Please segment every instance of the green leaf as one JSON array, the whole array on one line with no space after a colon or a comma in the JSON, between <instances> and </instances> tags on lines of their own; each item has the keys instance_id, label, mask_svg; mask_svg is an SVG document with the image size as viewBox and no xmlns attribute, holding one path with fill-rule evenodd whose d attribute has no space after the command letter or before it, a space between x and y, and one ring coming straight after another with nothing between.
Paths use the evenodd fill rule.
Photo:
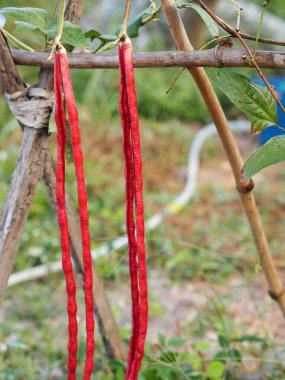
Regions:
<instances>
[{"instance_id":1,"label":"green leaf","mask_svg":"<svg viewBox=\"0 0 285 380\"><path fill-rule=\"evenodd\" d=\"M84 47L88 45L83 31L82 30L80 26L72 24L71 22L65 20L64 25L63 32L61 40L63 44L67 44L72 46L75 47ZM55 38L58 30L58 22L53 24L52 24L50 28L47 30L47 34L49 38Z\"/></svg>"},{"instance_id":2,"label":"green leaf","mask_svg":"<svg viewBox=\"0 0 285 380\"><path fill-rule=\"evenodd\" d=\"M212 349L212 345L210 343L201 341L201 342L196 343L195 348L197 352L203 353L207 353L211 351Z\"/></svg>"},{"instance_id":3,"label":"green leaf","mask_svg":"<svg viewBox=\"0 0 285 380\"><path fill-rule=\"evenodd\" d=\"M266 128L277 123L277 113L276 102L267 88L253 84L247 77L233 72L229 70L212 69L208 69L207 72L214 86L221 90L239 109L247 115L251 122L251 129L252 133L259 134Z\"/></svg>"},{"instance_id":4,"label":"green leaf","mask_svg":"<svg viewBox=\"0 0 285 380\"><path fill-rule=\"evenodd\" d=\"M92 42L94 39L98 39L104 44L111 42L116 41L118 37L116 35L112 35L102 34L99 32L93 29L85 33L85 38L91 39Z\"/></svg>"},{"instance_id":5,"label":"green leaf","mask_svg":"<svg viewBox=\"0 0 285 380\"><path fill-rule=\"evenodd\" d=\"M156 368L158 376L160 377L157 377L161 380L172 380L175 378L175 374L179 375L181 374L181 370L180 369L173 366L174 367L159 365Z\"/></svg>"},{"instance_id":6,"label":"green leaf","mask_svg":"<svg viewBox=\"0 0 285 380\"><path fill-rule=\"evenodd\" d=\"M143 378L146 380L156 380L157 378L157 370L153 368L149 368L143 371Z\"/></svg>"},{"instance_id":7,"label":"green leaf","mask_svg":"<svg viewBox=\"0 0 285 380\"><path fill-rule=\"evenodd\" d=\"M85 33L85 38L91 39L92 42L95 39L100 37L101 35L101 33L96 30L92 29Z\"/></svg>"},{"instance_id":8,"label":"green leaf","mask_svg":"<svg viewBox=\"0 0 285 380\"><path fill-rule=\"evenodd\" d=\"M230 353L231 360L235 362L239 362L238 363L242 362L242 356L240 352L241 351L239 351L236 349L231 349L229 353Z\"/></svg>"},{"instance_id":9,"label":"green leaf","mask_svg":"<svg viewBox=\"0 0 285 380\"><path fill-rule=\"evenodd\" d=\"M131 38L137 38L139 35L139 29L144 25L144 21L145 17L149 16L153 13L153 9L150 7L149 7L143 11L138 15L131 21L128 23L127 32L128 36ZM159 7L157 4L157 8Z\"/></svg>"},{"instance_id":10,"label":"green leaf","mask_svg":"<svg viewBox=\"0 0 285 380\"><path fill-rule=\"evenodd\" d=\"M264 168L282 161L285 160L285 134L280 136L276 136L271 139L254 153L250 157L245 163L242 170L242 177L245 179L250 179L254 175Z\"/></svg>"},{"instance_id":11,"label":"green leaf","mask_svg":"<svg viewBox=\"0 0 285 380\"><path fill-rule=\"evenodd\" d=\"M191 8L197 12L200 16L206 25L209 31L213 37L217 37L219 36L219 32L218 27L216 23L208 14L208 13L197 4L195 3L191 3Z\"/></svg>"},{"instance_id":12,"label":"green leaf","mask_svg":"<svg viewBox=\"0 0 285 380\"><path fill-rule=\"evenodd\" d=\"M124 371L122 367L121 367L117 370L115 380L123 380L125 379L124 372Z\"/></svg>"},{"instance_id":13,"label":"green leaf","mask_svg":"<svg viewBox=\"0 0 285 380\"><path fill-rule=\"evenodd\" d=\"M10 7L6 7L8 8L4 8L0 9L0 13L8 15L16 19L16 21L20 21L28 23L36 26L40 28L46 29L47 25L47 12L45 9L37 8L26 7L22 8Z\"/></svg>"},{"instance_id":14,"label":"green leaf","mask_svg":"<svg viewBox=\"0 0 285 380\"><path fill-rule=\"evenodd\" d=\"M213 379L214 380L222 378L222 376L225 370L225 366L222 362L216 361L212 361L209 365L207 369L207 375L209 379Z\"/></svg>"},{"instance_id":15,"label":"green leaf","mask_svg":"<svg viewBox=\"0 0 285 380\"><path fill-rule=\"evenodd\" d=\"M166 351L168 352L165 352L161 355L160 360L166 363L175 363L178 356L178 353L176 352L170 351Z\"/></svg>"},{"instance_id":16,"label":"green leaf","mask_svg":"<svg viewBox=\"0 0 285 380\"><path fill-rule=\"evenodd\" d=\"M15 30L18 32L36 31L37 32L41 33L45 35L47 34L46 30L35 25L22 21L15 21L15 23L17 26Z\"/></svg>"},{"instance_id":17,"label":"green leaf","mask_svg":"<svg viewBox=\"0 0 285 380\"><path fill-rule=\"evenodd\" d=\"M232 339L233 342L266 342L267 340L267 339L259 337L258 335L243 335ZM284 144L284 150L285 148L285 142Z\"/></svg>"},{"instance_id":18,"label":"green leaf","mask_svg":"<svg viewBox=\"0 0 285 380\"><path fill-rule=\"evenodd\" d=\"M190 364L193 370L198 371L202 369L203 367L202 359L201 358L197 353L192 353L194 354L190 354L189 361Z\"/></svg>"},{"instance_id":19,"label":"green leaf","mask_svg":"<svg viewBox=\"0 0 285 380\"><path fill-rule=\"evenodd\" d=\"M170 340L169 338L168 345L171 347L180 347L186 344L186 339L180 338L171 338Z\"/></svg>"},{"instance_id":20,"label":"green leaf","mask_svg":"<svg viewBox=\"0 0 285 380\"><path fill-rule=\"evenodd\" d=\"M223 348L228 348L230 346L230 342L228 338L227 337L223 335L219 335L218 338L219 345Z\"/></svg>"},{"instance_id":21,"label":"green leaf","mask_svg":"<svg viewBox=\"0 0 285 380\"><path fill-rule=\"evenodd\" d=\"M158 333L158 339L161 346L161 347L165 347L166 345L166 340L165 336L160 333Z\"/></svg>"},{"instance_id":22,"label":"green leaf","mask_svg":"<svg viewBox=\"0 0 285 380\"><path fill-rule=\"evenodd\" d=\"M115 35L113 35L101 34L100 37L98 37L101 41L101 42L105 44L111 42L115 41L117 40L117 36Z\"/></svg>"},{"instance_id":23,"label":"green leaf","mask_svg":"<svg viewBox=\"0 0 285 380\"><path fill-rule=\"evenodd\" d=\"M144 24L144 20L149 16L153 14L153 8L150 6L144 10L128 23L127 32L128 36L131 38L137 38L139 35L139 30ZM156 11L155 14L158 14L161 10L161 5L157 2L155 3L156 7ZM118 36L121 31L121 27L120 25L116 33Z\"/></svg>"}]
</instances>

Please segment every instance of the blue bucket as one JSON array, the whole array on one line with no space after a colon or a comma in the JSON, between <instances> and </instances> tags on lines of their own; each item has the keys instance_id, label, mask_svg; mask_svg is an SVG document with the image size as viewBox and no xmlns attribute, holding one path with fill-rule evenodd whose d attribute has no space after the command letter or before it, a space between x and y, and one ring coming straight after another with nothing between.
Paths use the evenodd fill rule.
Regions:
<instances>
[{"instance_id":1,"label":"blue bucket","mask_svg":"<svg viewBox=\"0 0 285 380\"><path fill-rule=\"evenodd\" d=\"M273 76L267 78L269 82L276 89L279 98L282 103L285 103L285 76ZM258 137L259 143L262 145L266 143L270 139L275 136L285 134L285 132L274 126L272 126L265 129ZM281 127L285 128L285 114L277 104L278 121L277 122ZM257 85L266 86L261 78L253 77L252 79L254 83L259 84Z\"/></svg>"}]
</instances>

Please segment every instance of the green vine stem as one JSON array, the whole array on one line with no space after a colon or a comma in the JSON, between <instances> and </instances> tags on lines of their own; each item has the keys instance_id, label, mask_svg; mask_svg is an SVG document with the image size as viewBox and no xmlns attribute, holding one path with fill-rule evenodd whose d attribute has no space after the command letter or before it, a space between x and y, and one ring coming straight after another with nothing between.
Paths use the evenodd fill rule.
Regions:
<instances>
[{"instance_id":1,"label":"green vine stem","mask_svg":"<svg viewBox=\"0 0 285 380\"><path fill-rule=\"evenodd\" d=\"M131 0L126 0L126 4L125 11L124 20L123 20L121 36L122 36L127 34L127 29L129 17L130 12Z\"/></svg>"},{"instance_id":2,"label":"green vine stem","mask_svg":"<svg viewBox=\"0 0 285 380\"><path fill-rule=\"evenodd\" d=\"M49 60L51 60L53 56L54 53L61 44L61 39L63 31L64 25L64 21L66 4L66 0L62 0L61 3L61 10L60 15L59 26L56 37L52 45L51 49L51 53L48 59ZM59 3L56 5L59 6Z\"/></svg>"},{"instance_id":3,"label":"green vine stem","mask_svg":"<svg viewBox=\"0 0 285 380\"><path fill-rule=\"evenodd\" d=\"M33 52L36 51L29 46L18 39L6 30L5 29L1 29L2 32L7 39L8 40L16 47L22 50L31 51L29 52Z\"/></svg>"},{"instance_id":4,"label":"green vine stem","mask_svg":"<svg viewBox=\"0 0 285 380\"><path fill-rule=\"evenodd\" d=\"M53 19L53 23L55 23L57 19L58 15L59 8L60 6L61 0L57 0L57 1L54 13Z\"/></svg>"},{"instance_id":5,"label":"green vine stem","mask_svg":"<svg viewBox=\"0 0 285 380\"><path fill-rule=\"evenodd\" d=\"M61 12L60 15L59 26L57 34L55 39L54 44L58 45L61 39L63 31L64 23L64 19L66 4L66 0L62 0Z\"/></svg>"},{"instance_id":6,"label":"green vine stem","mask_svg":"<svg viewBox=\"0 0 285 380\"><path fill-rule=\"evenodd\" d=\"M222 41L231 37L233 36L229 35L222 35L224 36L217 37L209 41L204 45L200 48L198 49L200 50L204 50L208 48L213 44L217 42Z\"/></svg>"},{"instance_id":7,"label":"green vine stem","mask_svg":"<svg viewBox=\"0 0 285 380\"><path fill-rule=\"evenodd\" d=\"M259 22L258 29L257 33L256 40L254 48L254 52L253 54L255 58L256 54L258 48L259 40L263 23L263 21L265 13L265 7L266 7L268 3L266 2L264 2L264 4L262 6L261 14Z\"/></svg>"}]
</instances>

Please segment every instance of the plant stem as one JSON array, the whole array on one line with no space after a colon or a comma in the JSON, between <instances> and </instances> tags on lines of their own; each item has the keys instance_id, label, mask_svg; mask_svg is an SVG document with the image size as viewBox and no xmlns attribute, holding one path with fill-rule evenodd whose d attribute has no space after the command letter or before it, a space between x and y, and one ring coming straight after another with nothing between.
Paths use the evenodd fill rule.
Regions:
<instances>
[{"instance_id":1,"label":"plant stem","mask_svg":"<svg viewBox=\"0 0 285 380\"><path fill-rule=\"evenodd\" d=\"M220 41L224 39L229 38L232 36L230 35L225 35L223 36L217 37L211 40L204 45L200 48L198 49L200 50L204 50L206 49L214 43Z\"/></svg>"},{"instance_id":2,"label":"plant stem","mask_svg":"<svg viewBox=\"0 0 285 380\"><path fill-rule=\"evenodd\" d=\"M58 15L59 8L61 1L62 0L57 0L57 1L54 13L53 19L53 23L55 23L57 19Z\"/></svg>"},{"instance_id":3,"label":"plant stem","mask_svg":"<svg viewBox=\"0 0 285 380\"><path fill-rule=\"evenodd\" d=\"M156 21L157 20L156 17L162 10L162 7L160 6L157 7L155 2L153 2L151 3L152 13L147 18L142 21L142 24L145 25L150 22L152 21Z\"/></svg>"},{"instance_id":4,"label":"plant stem","mask_svg":"<svg viewBox=\"0 0 285 380\"><path fill-rule=\"evenodd\" d=\"M254 48L254 52L253 54L255 58L256 54L258 47L259 40L261 32L261 30L262 26L265 13L265 5L263 5L262 8L259 24L257 33L256 40Z\"/></svg>"},{"instance_id":5,"label":"plant stem","mask_svg":"<svg viewBox=\"0 0 285 380\"><path fill-rule=\"evenodd\" d=\"M50 55L48 59L49 62L52 58L54 53L60 45L61 40L64 26L65 11L66 5L66 0L62 0L61 5L61 10L60 15L59 26L57 34L55 39L52 45Z\"/></svg>"},{"instance_id":6,"label":"plant stem","mask_svg":"<svg viewBox=\"0 0 285 380\"><path fill-rule=\"evenodd\" d=\"M57 34L55 40L55 44L58 44L60 41L62 36L64 24L64 19L66 4L66 0L62 0L61 12L60 15L59 26Z\"/></svg>"},{"instance_id":7,"label":"plant stem","mask_svg":"<svg viewBox=\"0 0 285 380\"><path fill-rule=\"evenodd\" d=\"M124 17L122 28L122 34L125 35L127 34L127 29L129 17L130 12L131 0L126 0L125 14Z\"/></svg>"},{"instance_id":8,"label":"plant stem","mask_svg":"<svg viewBox=\"0 0 285 380\"><path fill-rule=\"evenodd\" d=\"M176 76L174 80L172 82L168 89L167 88L166 94L169 94L172 89L173 89L175 85L182 75L184 71L187 68L183 67Z\"/></svg>"},{"instance_id":9,"label":"plant stem","mask_svg":"<svg viewBox=\"0 0 285 380\"><path fill-rule=\"evenodd\" d=\"M2 29L2 31L5 37L15 46L19 48L28 51L33 52L36 51L29 46L22 42L6 30L4 29Z\"/></svg>"}]
</instances>

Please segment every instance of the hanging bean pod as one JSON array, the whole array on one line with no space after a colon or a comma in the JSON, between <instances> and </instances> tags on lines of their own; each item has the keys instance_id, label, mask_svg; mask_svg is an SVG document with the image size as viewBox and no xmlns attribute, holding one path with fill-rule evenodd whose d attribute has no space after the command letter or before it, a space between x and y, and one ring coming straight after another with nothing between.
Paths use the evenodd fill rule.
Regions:
<instances>
[{"instance_id":1,"label":"hanging bean pod","mask_svg":"<svg viewBox=\"0 0 285 380\"><path fill-rule=\"evenodd\" d=\"M65 50L62 48L56 53L57 69L57 75L61 81L65 97L70 127L70 131L73 155L77 184L78 199L82 240L82 247L84 267L84 279L86 318L86 359L83 380L90 380L94 366L94 358L93 360L95 346L94 337L94 330L95 326L94 319L93 289L92 268L91 245L90 239L89 224L87 201L87 196L84 173L83 158L78 120L78 114L75 102L67 58ZM64 119L63 107L58 111L62 114L57 117L57 124L59 129L58 118ZM65 145L61 147L61 161L64 160Z\"/></svg>"},{"instance_id":2,"label":"hanging bean pod","mask_svg":"<svg viewBox=\"0 0 285 380\"><path fill-rule=\"evenodd\" d=\"M138 109L137 105L133 64L132 45L130 40L127 37L119 46L120 88L120 110L123 135L123 148L125 163L126 210L126 223L128 238L129 261L132 298L132 335L130 341L130 350L128 358L128 366L126 376L126 380L136 380L140 369L142 360L144 353L144 347L147 330L148 320L148 296L145 245L144 211L143 192L142 164Z\"/></svg>"}]
</instances>

